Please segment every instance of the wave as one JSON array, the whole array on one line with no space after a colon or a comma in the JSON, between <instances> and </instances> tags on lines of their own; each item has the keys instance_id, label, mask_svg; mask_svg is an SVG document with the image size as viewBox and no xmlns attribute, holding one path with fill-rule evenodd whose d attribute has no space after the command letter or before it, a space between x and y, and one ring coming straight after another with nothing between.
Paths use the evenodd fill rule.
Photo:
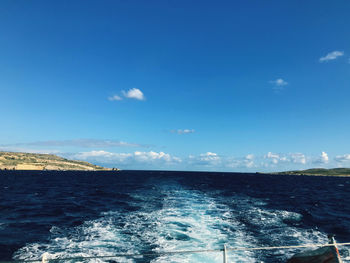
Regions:
<instances>
[{"instance_id":1,"label":"wave","mask_svg":"<svg viewBox=\"0 0 350 263\"><path fill-rule=\"evenodd\" d=\"M217 198L211 193L188 189L175 182L167 182L155 187L148 191L141 191L131 194L131 205L140 207L132 211L110 211L101 213L98 219L85 221L82 225L65 229L53 226L50 231L50 237L47 242L31 243L20 249L13 255L13 259L35 259L46 252L50 254L49 258L55 258L97 256L112 256L118 253L139 253L207 249L221 249L225 243L229 247L244 247L290 245L317 243L327 243L327 236L316 229L307 229L298 227L298 222L302 221L302 214L281 210L268 209L265 201L234 193L230 198ZM132 258L121 257L115 260L119 262L222 262L222 252L216 253L180 254ZM276 250L272 251L256 252L249 251L229 252L229 260L233 259L237 262L281 262L293 254L295 250ZM94 259L87 262L106 262L101 259Z\"/></svg>"}]
</instances>

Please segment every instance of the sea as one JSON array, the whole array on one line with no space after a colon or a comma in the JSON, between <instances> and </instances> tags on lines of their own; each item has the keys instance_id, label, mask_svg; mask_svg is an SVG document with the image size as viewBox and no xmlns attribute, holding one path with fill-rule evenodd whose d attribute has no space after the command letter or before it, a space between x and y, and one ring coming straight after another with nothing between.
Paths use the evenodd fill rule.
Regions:
<instances>
[{"instance_id":1,"label":"sea","mask_svg":"<svg viewBox=\"0 0 350 263\"><path fill-rule=\"evenodd\" d=\"M212 252L168 254L162 252L169 251L210 250L240 247L244 248L312 244L323 244L328 242L327 234L334 234L337 242L350 242L350 178L237 173L153 171L106 171L94 172L72 171L0 171L0 260L29 260L40 259L45 252L49 259L66 258L63 262L194 262L223 262L223 252ZM275 249L273 250L241 250L228 252L228 262L284 262L295 253L305 249ZM339 247L344 262L350 262L350 247ZM135 254L149 254L144 256L126 257L122 253ZM84 259L79 257L116 256L120 256L112 258L94 258Z\"/></svg>"}]
</instances>

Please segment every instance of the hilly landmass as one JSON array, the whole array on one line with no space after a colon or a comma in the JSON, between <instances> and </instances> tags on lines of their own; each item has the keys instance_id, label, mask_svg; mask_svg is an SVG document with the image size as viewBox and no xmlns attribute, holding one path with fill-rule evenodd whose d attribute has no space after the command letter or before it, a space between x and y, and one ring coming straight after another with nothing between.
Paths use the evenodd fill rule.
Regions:
<instances>
[{"instance_id":1,"label":"hilly landmass","mask_svg":"<svg viewBox=\"0 0 350 263\"><path fill-rule=\"evenodd\" d=\"M78 170L89 171L108 170L112 170L112 169L99 166L86 162L66 159L52 154L21 153L19 152L0 152L0 169L5 170L69 170Z\"/></svg>"},{"instance_id":2,"label":"hilly landmass","mask_svg":"<svg viewBox=\"0 0 350 263\"><path fill-rule=\"evenodd\" d=\"M301 175L320 176L350 176L350 168L335 168L331 169L319 168L311 168L313 169L302 170L288 171L275 173L275 174L279 174L284 175L282 174L295 175Z\"/></svg>"}]
</instances>

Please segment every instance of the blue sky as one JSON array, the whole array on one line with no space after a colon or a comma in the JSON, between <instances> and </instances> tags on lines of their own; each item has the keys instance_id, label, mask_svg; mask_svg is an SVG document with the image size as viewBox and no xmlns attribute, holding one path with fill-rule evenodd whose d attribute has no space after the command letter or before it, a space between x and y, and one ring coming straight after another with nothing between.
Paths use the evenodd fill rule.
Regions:
<instances>
[{"instance_id":1,"label":"blue sky","mask_svg":"<svg viewBox=\"0 0 350 263\"><path fill-rule=\"evenodd\" d=\"M350 167L350 123L349 119L350 67L349 1L181 1L27 1L10 0L1 2L0 15L0 115L1 119L0 150L56 153L66 157L85 160L111 167L126 169L214 170L221 171L271 171L317 167Z\"/></svg>"}]
</instances>

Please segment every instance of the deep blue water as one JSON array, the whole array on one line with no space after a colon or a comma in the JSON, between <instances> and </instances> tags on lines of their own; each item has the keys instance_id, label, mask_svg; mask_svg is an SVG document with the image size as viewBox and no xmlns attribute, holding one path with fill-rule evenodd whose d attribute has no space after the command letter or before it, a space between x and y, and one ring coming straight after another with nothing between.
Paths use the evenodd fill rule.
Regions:
<instances>
[{"instance_id":1,"label":"deep blue water","mask_svg":"<svg viewBox=\"0 0 350 263\"><path fill-rule=\"evenodd\" d=\"M335 234L338 242L350 242L350 178L263 175L259 174L209 173L142 171L100 172L62 172L0 171L0 260L39 258L46 251L53 257L109 255L127 252L155 252L173 250L202 249L207 248L215 249L220 248L225 244L230 247L238 247L294 245L310 243L327 243L327 233ZM131 259L119 258L114 261L89 261L93 262L222 262L222 253L207 253L207 254L156 256ZM295 250L276 250L259 252L229 252L229 259L235 262L284 262ZM341 247L341 253L346 262L350 262L349 250Z\"/></svg>"}]
</instances>

